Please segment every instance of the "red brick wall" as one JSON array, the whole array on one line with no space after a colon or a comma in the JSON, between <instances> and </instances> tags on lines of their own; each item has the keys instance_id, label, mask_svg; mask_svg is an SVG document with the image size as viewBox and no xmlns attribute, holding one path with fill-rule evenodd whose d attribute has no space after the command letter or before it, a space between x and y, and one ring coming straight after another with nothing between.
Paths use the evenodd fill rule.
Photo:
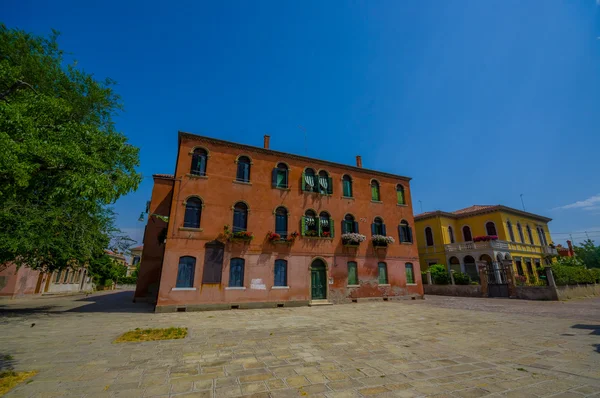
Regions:
<instances>
[{"instance_id":1,"label":"red brick wall","mask_svg":"<svg viewBox=\"0 0 600 398\"><path fill-rule=\"evenodd\" d=\"M22 266L17 270L16 265L12 264L9 265L5 264L0 266L0 296L7 296L14 297L23 295L34 294L40 273L26 266ZM45 280L45 276L42 280L40 294L43 290Z\"/></svg>"},{"instance_id":2,"label":"red brick wall","mask_svg":"<svg viewBox=\"0 0 600 398\"><path fill-rule=\"evenodd\" d=\"M328 278L333 278L333 284L329 285L329 298L337 301L386 295L422 294L417 248L416 244L400 244L397 227L401 219L407 220L414 230L414 224L409 179L379 174L366 170L299 158L251 147L238 147L211 140L181 135L165 254L162 270L158 306L167 305L257 301L310 300L310 264L317 255L327 262ZM233 207L237 201L244 201L249 205L248 230L256 236L250 244L236 244L237 255L231 253L232 244L227 244L223 268L222 286L201 285L205 243L218 237L223 231L223 225L232 225ZM267 232L274 230L274 210L283 204L289 211L288 230L300 232L301 218L307 208L317 211L328 211L334 221L335 235L334 240L318 240L299 237L291 247L270 244L266 238ZM332 196L301 192L301 176L305 167L312 167L315 171L326 170L332 178L334 187ZM196 256L195 291L171 291L175 284L179 256ZM367 236L367 241L362 243L357 251L343 247L341 240L341 219L350 212L359 223L359 232ZM186 199L193 195L201 197L204 205L199 232L182 230ZM370 242L371 224L376 216L382 217L387 227L387 233L397 240L384 252L374 250ZM229 259L238 255L246 259L245 291L225 289L229 278ZM190 178L191 152L197 145L209 150L206 178ZM270 290L273 283L273 265L276 258L288 259L288 290ZM272 189L271 184L271 172L278 162L286 162L290 168L289 178L290 190ZM237 156L244 154L252 159L250 185L235 183ZM361 288L347 288L347 261L357 261ZM390 287L377 287L377 261L386 261ZM346 173L353 178L353 199L342 199L342 177ZM380 182L381 203L372 203L370 186L372 177ZM404 265L407 261L413 263L416 285L406 286ZM407 205L401 206L396 204L396 186L403 183ZM251 279L262 279L266 286L266 290L249 289ZM146 230L142 271L146 265L146 251L154 242ZM151 206L155 205L156 185Z\"/></svg>"}]
</instances>

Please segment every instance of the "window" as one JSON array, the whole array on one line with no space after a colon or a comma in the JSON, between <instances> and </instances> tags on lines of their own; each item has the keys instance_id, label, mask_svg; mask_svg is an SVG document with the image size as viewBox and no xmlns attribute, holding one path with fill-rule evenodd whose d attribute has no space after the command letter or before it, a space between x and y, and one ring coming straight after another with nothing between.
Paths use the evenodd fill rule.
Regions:
<instances>
[{"instance_id":1,"label":"window","mask_svg":"<svg viewBox=\"0 0 600 398\"><path fill-rule=\"evenodd\" d=\"M537 229L540 242L541 245L543 246L547 246L546 235L545 237L545 232L541 226L538 226Z\"/></svg>"},{"instance_id":2,"label":"window","mask_svg":"<svg viewBox=\"0 0 600 398\"><path fill-rule=\"evenodd\" d=\"M520 223L518 221L517 225L517 229L519 236L520 242L523 243L524 243L524 237L522 228Z\"/></svg>"},{"instance_id":3,"label":"window","mask_svg":"<svg viewBox=\"0 0 600 398\"><path fill-rule=\"evenodd\" d=\"M415 282L413 264L411 263L406 263L405 266L406 279L406 283L410 284L414 284Z\"/></svg>"},{"instance_id":4,"label":"window","mask_svg":"<svg viewBox=\"0 0 600 398\"><path fill-rule=\"evenodd\" d=\"M375 217L374 221L371 226L371 229L372 235L381 235L386 236L386 230L385 225L380 217Z\"/></svg>"},{"instance_id":5,"label":"window","mask_svg":"<svg viewBox=\"0 0 600 398\"><path fill-rule=\"evenodd\" d=\"M533 236L531 228L527 224L526 229L530 243L531 244L533 245L534 243Z\"/></svg>"},{"instance_id":6,"label":"window","mask_svg":"<svg viewBox=\"0 0 600 398\"><path fill-rule=\"evenodd\" d=\"M325 211L322 211L319 215L319 235L322 237L333 237L334 227L329 213Z\"/></svg>"},{"instance_id":7,"label":"window","mask_svg":"<svg viewBox=\"0 0 600 398\"><path fill-rule=\"evenodd\" d=\"M463 237L465 242L469 242L473 240L472 237L471 230L469 226L464 226L462 229L463 233Z\"/></svg>"},{"instance_id":8,"label":"window","mask_svg":"<svg viewBox=\"0 0 600 398\"><path fill-rule=\"evenodd\" d=\"M351 261L347 263L348 269L348 285L357 285L359 284L358 280L357 269L357 263L353 261Z\"/></svg>"},{"instance_id":9,"label":"window","mask_svg":"<svg viewBox=\"0 0 600 398\"><path fill-rule=\"evenodd\" d=\"M275 188L288 188L288 183L289 171L288 166L284 163L278 163L276 168L273 169L272 180L272 186Z\"/></svg>"},{"instance_id":10,"label":"window","mask_svg":"<svg viewBox=\"0 0 600 398\"><path fill-rule=\"evenodd\" d=\"M287 238L288 232L288 213L286 208L282 207L278 207L275 212L275 233L279 234L283 239Z\"/></svg>"},{"instance_id":11,"label":"window","mask_svg":"<svg viewBox=\"0 0 600 398\"><path fill-rule=\"evenodd\" d=\"M242 202L237 202L234 207L233 228L233 232L247 231L247 224L248 208L246 204Z\"/></svg>"},{"instance_id":12,"label":"window","mask_svg":"<svg viewBox=\"0 0 600 398\"><path fill-rule=\"evenodd\" d=\"M494 223L492 222L487 222L485 225L487 235L490 236L497 236L497 231Z\"/></svg>"},{"instance_id":13,"label":"window","mask_svg":"<svg viewBox=\"0 0 600 398\"><path fill-rule=\"evenodd\" d=\"M230 264L230 270L229 287L243 287L244 279L244 270L245 260L241 258L232 258Z\"/></svg>"},{"instance_id":14,"label":"window","mask_svg":"<svg viewBox=\"0 0 600 398\"><path fill-rule=\"evenodd\" d=\"M177 275L176 286L178 288L189 288L193 287L194 281L195 266L196 260L194 257L188 256L180 257L179 262Z\"/></svg>"},{"instance_id":15,"label":"window","mask_svg":"<svg viewBox=\"0 0 600 398\"><path fill-rule=\"evenodd\" d=\"M222 242L215 240L205 243L204 263L202 275L202 283L205 284L221 284L225 245Z\"/></svg>"},{"instance_id":16,"label":"window","mask_svg":"<svg viewBox=\"0 0 600 398\"><path fill-rule=\"evenodd\" d=\"M388 284L387 267L386 263L384 262L379 262L378 265L378 283L381 284Z\"/></svg>"},{"instance_id":17,"label":"window","mask_svg":"<svg viewBox=\"0 0 600 398\"><path fill-rule=\"evenodd\" d=\"M317 217L315 211L310 209L306 211L304 216L302 219L302 234L306 236L318 236L318 222Z\"/></svg>"},{"instance_id":18,"label":"window","mask_svg":"<svg viewBox=\"0 0 600 398\"><path fill-rule=\"evenodd\" d=\"M321 170L318 175L319 175L318 181L319 183L319 192L324 195L333 193L333 187L332 180L327 172L323 170Z\"/></svg>"},{"instance_id":19,"label":"window","mask_svg":"<svg viewBox=\"0 0 600 398\"><path fill-rule=\"evenodd\" d=\"M372 180L371 183L371 187L372 201L380 201L380 189L379 184L376 180Z\"/></svg>"},{"instance_id":20,"label":"window","mask_svg":"<svg viewBox=\"0 0 600 398\"><path fill-rule=\"evenodd\" d=\"M251 163L250 159L246 156L240 156L237 161L237 171L236 180L240 182L250 182L250 169Z\"/></svg>"},{"instance_id":21,"label":"window","mask_svg":"<svg viewBox=\"0 0 600 398\"><path fill-rule=\"evenodd\" d=\"M342 221L342 233L357 233L359 232L358 227L358 223L357 223L352 215L348 214L349 215L346 215Z\"/></svg>"},{"instance_id":22,"label":"window","mask_svg":"<svg viewBox=\"0 0 600 398\"><path fill-rule=\"evenodd\" d=\"M400 223L399 228L399 234L400 242L403 243L412 243L412 230L407 221L403 219Z\"/></svg>"},{"instance_id":23,"label":"window","mask_svg":"<svg viewBox=\"0 0 600 398\"><path fill-rule=\"evenodd\" d=\"M306 168L302 176L302 189L303 191L314 192L318 192L317 188L315 174L314 170L311 168Z\"/></svg>"},{"instance_id":24,"label":"window","mask_svg":"<svg viewBox=\"0 0 600 398\"><path fill-rule=\"evenodd\" d=\"M193 152L192 157L192 161L190 173L191 175L206 176L206 170L208 154L206 150L202 148L196 148Z\"/></svg>"},{"instance_id":25,"label":"window","mask_svg":"<svg viewBox=\"0 0 600 398\"><path fill-rule=\"evenodd\" d=\"M342 179L343 187L343 196L346 197L353 197L352 186L352 180L350 176L348 175L344 175Z\"/></svg>"},{"instance_id":26,"label":"window","mask_svg":"<svg viewBox=\"0 0 600 398\"><path fill-rule=\"evenodd\" d=\"M426 227L425 230L426 245L429 246L433 246L434 244L432 230L430 227Z\"/></svg>"},{"instance_id":27,"label":"window","mask_svg":"<svg viewBox=\"0 0 600 398\"><path fill-rule=\"evenodd\" d=\"M285 260L276 260L275 262L274 273L274 286L287 286L287 261Z\"/></svg>"},{"instance_id":28,"label":"window","mask_svg":"<svg viewBox=\"0 0 600 398\"><path fill-rule=\"evenodd\" d=\"M448 232L450 243L455 243L455 241L452 227L450 226L448 226Z\"/></svg>"},{"instance_id":29,"label":"window","mask_svg":"<svg viewBox=\"0 0 600 398\"><path fill-rule=\"evenodd\" d=\"M196 197L192 197L187 199L185 206L184 224L183 226L187 228L199 228L200 224L202 205L202 201Z\"/></svg>"},{"instance_id":30,"label":"window","mask_svg":"<svg viewBox=\"0 0 600 398\"><path fill-rule=\"evenodd\" d=\"M404 205L406 204L405 199L404 193L404 189L403 185L399 184L396 186L397 200L397 204Z\"/></svg>"},{"instance_id":31,"label":"window","mask_svg":"<svg viewBox=\"0 0 600 398\"><path fill-rule=\"evenodd\" d=\"M513 229L512 225L510 221L507 221L506 224L511 242L515 242L514 232Z\"/></svg>"}]
</instances>

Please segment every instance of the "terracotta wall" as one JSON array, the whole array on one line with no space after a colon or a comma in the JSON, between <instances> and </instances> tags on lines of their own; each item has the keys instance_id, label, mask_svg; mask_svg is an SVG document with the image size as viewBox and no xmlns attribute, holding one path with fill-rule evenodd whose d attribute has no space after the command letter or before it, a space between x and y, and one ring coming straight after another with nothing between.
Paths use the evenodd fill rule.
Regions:
<instances>
[{"instance_id":1,"label":"terracotta wall","mask_svg":"<svg viewBox=\"0 0 600 398\"><path fill-rule=\"evenodd\" d=\"M0 272L0 296L4 296L15 297L25 295L34 294L37 286L40 273L27 267L23 266L17 270L16 265L12 264L7 266L4 265L0 266L2 270ZM46 276L42 274L41 286L40 291L43 290Z\"/></svg>"}]
</instances>

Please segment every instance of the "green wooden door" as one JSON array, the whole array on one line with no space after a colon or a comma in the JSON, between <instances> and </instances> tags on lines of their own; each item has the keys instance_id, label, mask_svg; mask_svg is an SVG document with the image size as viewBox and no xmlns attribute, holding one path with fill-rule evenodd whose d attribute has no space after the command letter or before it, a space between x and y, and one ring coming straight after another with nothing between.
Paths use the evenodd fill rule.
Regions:
<instances>
[{"instance_id":1,"label":"green wooden door","mask_svg":"<svg viewBox=\"0 0 600 398\"><path fill-rule=\"evenodd\" d=\"M315 267L311 269L311 293L312 299L326 299L326 286L327 280L326 282L325 267Z\"/></svg>"}]
</instances>

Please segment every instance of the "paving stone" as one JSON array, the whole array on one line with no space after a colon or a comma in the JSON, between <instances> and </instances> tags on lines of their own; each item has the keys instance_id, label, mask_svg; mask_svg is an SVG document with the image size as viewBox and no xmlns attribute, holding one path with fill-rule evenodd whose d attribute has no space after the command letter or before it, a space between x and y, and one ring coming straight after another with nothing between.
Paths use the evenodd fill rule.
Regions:
<instances>
[{"instance_id":1,"label":"paving stone","mask_svg":"<svg viewBox=\"0 0 600 398\"><path fill-rule=\"evenodd\" d=\"M294 377L290 377L285 379L286 384L290 387L299 387L309 385L311 384L306 377L302 376L296 376Z\"/></svg>"},{"instance_id":2,"label":"paving stone","mask_svg":"<svg viewBox=\"0 0 600 398\"><path fill-rule=\"evenodd\" d=\"M241 387L242 394L247 395L267 391L267 387L264 382L254 382L256 383L252 383L242 384Z\"/></svg>"}]
</instances>

